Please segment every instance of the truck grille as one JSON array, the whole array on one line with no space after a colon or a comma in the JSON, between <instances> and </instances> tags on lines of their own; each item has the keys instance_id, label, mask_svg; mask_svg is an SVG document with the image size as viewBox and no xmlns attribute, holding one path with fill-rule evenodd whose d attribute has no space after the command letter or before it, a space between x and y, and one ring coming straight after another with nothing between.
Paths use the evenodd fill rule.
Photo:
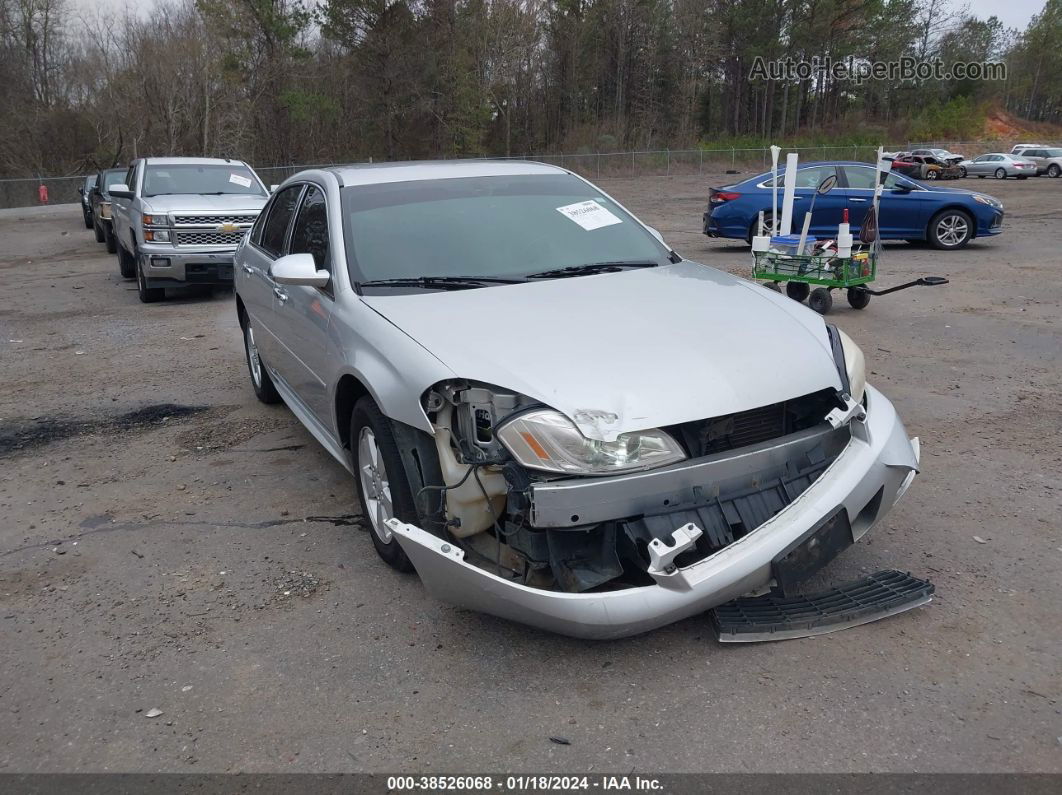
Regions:
<instances>
[{"instance_id":1,"label":"truck grille","mask_svg":"<svg viewBox=\"0 0 1062 795\"><path fill-rule=\"evenodd\" d=\"M215 226L225 223L229 223L249 225L254 223L257 216L253 214L221 215L182 215L174 215L174 223L179 225Z\"/></svg>"},{"instance_id":2,"label":"truck grille","mask_svg":"<svg viewBox=\"0 0 1062 795\"><path fill-rule=\"evenodd\" d=\"M245 229L235 232L191 231L176 231L176 245L217 245L236 246L244 235Z\"/></svg>"}]
</instances>

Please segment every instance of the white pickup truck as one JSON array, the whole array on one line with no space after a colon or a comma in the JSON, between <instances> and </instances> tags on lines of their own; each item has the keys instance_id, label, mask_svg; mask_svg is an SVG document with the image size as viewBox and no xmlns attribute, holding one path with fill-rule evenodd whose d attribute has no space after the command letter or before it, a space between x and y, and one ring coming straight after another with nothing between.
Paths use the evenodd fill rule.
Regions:
<instances>
[{"instance_id":1,"label":"white pickup truck","mask_svg":"<svg viewBox=\"0 0 1062 795\"><path fill-rule=\"evenodd\" d=\"M111 185L113 227L121 275L127 278L136 278L140 301L148 303L164 299L166 286L198 285L231 287L233 283L233 254L241 239L254 222L269 196L269 191L251 167L239 160L181 157L159 158L137 158L130 165L123 184Z\"/></svg>"}]
</instances>

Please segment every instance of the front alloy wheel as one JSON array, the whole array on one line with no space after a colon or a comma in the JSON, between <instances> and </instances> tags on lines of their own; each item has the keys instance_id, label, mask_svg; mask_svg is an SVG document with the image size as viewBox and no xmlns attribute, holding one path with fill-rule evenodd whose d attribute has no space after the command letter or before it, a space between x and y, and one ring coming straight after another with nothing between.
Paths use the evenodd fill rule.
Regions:
<instances>
[{"instance_id":1,"label":"front alloy wheel","mask_svg":"<svg viewBox=\"0 0 1062 795\"><path fill-rule=\"evenodd\" d=\"M1062 172L1062 168L1057 164L1052 164L1047 170L1048 176L1052 178L1058 178Z\"/></svg>"},{"instance_id":2,"label":"front alloy wheel","mask_svg":"<svg viewBox=\"0 0 1062 795\"><path fill-rule=\"evenodd\" d=\"M1007 175L1005 168L998 168L994 173L995 179L1006 179Z\"/></svg>"},{"instance_id":3,"label":"front alloy wheel","mask_svg":"<svg viewBox=\"0 0 1062 795\"><path fill-rule=\"evenodd\" d=\"M372 428L364 425L359 433L358 452L359 475L364 496L364 507L373 531L383 544L391 543L393 535L385 521L394 517L394 511L387 469Z\"/></svg>"},{"instance_id":4,"label":"front alloy wheel","mask_svg":"<svg viewBox=\"0 0 1062 795\"><path fill-rule=\"evenodd\" d=\"M931 221L929 237L931 244L937 249L957 249L965 246L972 236L972 223L970 217L961 211L946 211Z\"/></svg>"}]
</instances>

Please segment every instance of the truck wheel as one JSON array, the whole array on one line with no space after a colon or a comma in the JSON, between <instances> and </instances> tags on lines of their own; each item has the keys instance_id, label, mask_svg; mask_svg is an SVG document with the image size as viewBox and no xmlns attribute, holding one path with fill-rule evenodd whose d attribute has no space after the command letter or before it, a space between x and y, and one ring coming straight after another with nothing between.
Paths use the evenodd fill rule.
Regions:
<instances>
[{"instance_id":1,"label":"truck wheel","mask_svg":"<svg viewBox=\"0 0 1062 795\"><path fill-rule=\"evenodd\" d=\"M248 316L243 324L243 328L246 358L253 389L258 399L262 402L268 404L275 404L281 402L281 397L277 391L262 360L255 341L253 327L250 319Z\"/></svg>"},{"instance_id":2,"label":"truck wheel","mask_svg":"<svg viewBox=\"0 0 1062 795\"><path fill-rule=\"evenodd\" d=\"M823 287L819 287L811 291L808 301L809 307L821 315L825 315L831 310L833 302L832 296L829 290Z\"/></svg>"},{"instance_id":3,"label":"truck wheel","mask_svg":"<svg viewBox=\"0 0 1062 795\"><path fill-rule=\"evenodd\" d=\"M134 257L126 251L119 241L116 245L116 251L121 275L125 278L130 279L137 277L136 263Z\"/></svg>"},{"instance_id":4,"label":"truck wheel","mask_svg":"<svg viewBox=\"0 0 1062 795\"><path fill-rule=\"evenodd\" d=\"M930 221L927 231L927 239L934 248L945 250L953 250L962 248L972 239L974 231L973 220L965 211L954 209L948 209L939 213Z\"/></svg>"},{"instance_id":5,"label":"truck wheel","mask_svg":"<svg viewBox=\"0 0 1062 795\"><path fill-rule=\"evenodd\" d=\"M395 518L411 523L419 521L412 492L408 482L389 419L384 416L372 398L366 395L355 403L351 418L350 446L358 494L362 507L362 513L369 525L372 542L379 556L389 565L399 571L408 572L413 571L413 565L386 524L386 519Z\"/></svg>"},{"instance_id":6,"label":"truck wheel","mask_svg":"<svg viewBox=\"0 0 1062 795\"><path fill-rule=\"evenodd\" d=\"M93 226L94 231L95 239L97 243L103 243L105 240L105 234L102 228L98 224L94 223Z\"/></svg>"},{"instance_id":7,"label":"truck wheel","mask_svg":"<svg viewBox=\"0 0 1062 795\"><path fill-rule=\"evenodd\" d=\"M104 228L105 242L107 253L116 253L116 239L110 226L105 226Z\"/></svg>"},{"instance_id":8,"label":"truck wheel","mask_svg":"<svg viewBox=\"0 0 1062 795\"><path fill-rule=\"evenodd\" d=\"M802 302L807 299L810 291L809 284L802 282L788 282L786 285L786 295L795 301Z\"/></svg>"},{"instance_id":9,"label":"truck wheel","mask_svg":"<svg viewBox=\"0 0 1062 795\"><path fill-rule=\"evenodd\" d=\"M148 287L146 278L143 272L142 264L136 262L134 266L137 282L138 296L141 302L146 303L151 303L163 300L165 296L165 292L164 288L158 287Z\"/></svg>"}]
</instances>

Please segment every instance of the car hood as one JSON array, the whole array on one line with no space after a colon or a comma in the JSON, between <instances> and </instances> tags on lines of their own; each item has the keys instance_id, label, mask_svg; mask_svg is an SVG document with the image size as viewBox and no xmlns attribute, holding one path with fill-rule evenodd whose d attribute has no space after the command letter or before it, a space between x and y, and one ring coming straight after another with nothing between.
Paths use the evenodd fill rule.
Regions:
<instances>
[{"instance_id":1,"label":"car hood","mask_svg":"<svg viewBox=\"0 0 1062 795\"><path fill-rule=\"evenodd\" d=\"M145 211L156 213L183 212L238 211L259 212L268 200L268 196L259 196L232 194L224 195L178 194L143 197Z\"/></svg>"},{"instance_id":2,"label":"car hood","mask_svg":"<svg viewBox=\"0 0 1062 795\"><path fill-rule=\"evenodd\" d=\"M624 432L725 415L783 401L829 387L841 387L822 317L773 291L697 263L683 262L668 266L459 291L363 296L364 302L428 350L458 376L517 391L565 413L589 439L610 440Z\"/></svg>"}]
</instances>

